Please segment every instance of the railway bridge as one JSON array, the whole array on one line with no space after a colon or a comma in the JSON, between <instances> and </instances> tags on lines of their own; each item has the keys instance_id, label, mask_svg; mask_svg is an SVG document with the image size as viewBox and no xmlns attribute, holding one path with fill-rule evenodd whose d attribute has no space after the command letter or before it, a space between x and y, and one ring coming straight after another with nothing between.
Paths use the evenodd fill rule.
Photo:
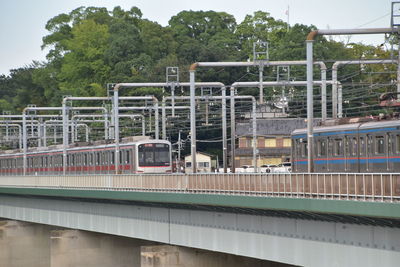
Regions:
<instances>
[{"instance_id":1,"label":"railway bridge","mask_svg":"<svg viewBox=\"0 0 400 267\"><path fill-rule=\"evenodd\" d=\"M374 173L356 174L342 173L320 174L215 174L123 175L47 176L0 176L0 217L9 219L108 234L186 247L226 253L298 266L398 266L400 259L400 173Z\"/></svg>"}]
</instances>

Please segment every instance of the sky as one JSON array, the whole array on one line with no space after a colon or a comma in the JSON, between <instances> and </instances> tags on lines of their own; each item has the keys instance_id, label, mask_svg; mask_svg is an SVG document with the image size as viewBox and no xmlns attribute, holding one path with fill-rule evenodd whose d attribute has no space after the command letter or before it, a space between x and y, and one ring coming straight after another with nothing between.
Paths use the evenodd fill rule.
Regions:
<instances>
[{"instance_id":1,"label":"sky","mask_svg":"<svg viewBox=\"0 0 400 267\"><path fill-rule=\"evenodd\" d=\"M391 0L244 0L204 0L198 1L178 0L39 0L0 0L0 74L9 74L9 70L29 65L33 60L44 61L47 51L41 49L42 38L49 33L45 30L46 21L61 13L68 13L79 6L88 6L105 7L111 10L117 5L128 11L133 5L137 7L143 12L143 17L156 22L164 26L168 25L169 18L184 10L205 10L224 11L233 15L239 24L245 16L259 10L268 12L276 19L288 20L286 13L289 6L289 24L301 23L307 25L315 25L319 29L385 28L390 26ZM384 35L359 35L350 37L352 42L362 42L366 44L380 44L384 42ZM348 41L347 36L337 36L336 40Z\"/></svg>"}]
</instances>

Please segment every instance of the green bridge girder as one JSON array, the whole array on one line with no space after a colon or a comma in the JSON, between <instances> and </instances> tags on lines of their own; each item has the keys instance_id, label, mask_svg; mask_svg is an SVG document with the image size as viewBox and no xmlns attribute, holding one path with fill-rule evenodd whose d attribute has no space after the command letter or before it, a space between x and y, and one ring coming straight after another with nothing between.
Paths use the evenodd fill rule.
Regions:
<instances>
[{"instance_id":1,"label":"green bridge girder","mask_svg":"<svg viewBox=\"0 0 400 267\"><path fill-rule=\"evenodd\" d=\"M296 198L288 197L235 195L213 194L148 192L104 190L37 188L26 188L0 187L0 194L29 196L34 197L68 198L73 199L85 199L89 201L114 202L131 202L140 203L144 205L182 207L180 208L202 209L239 212L240 213L265 214L273 216L298 217L299 218L336 221L343 221L355 223L366 224L381 225L395 227L400 227L400 203L394 202L381 202L327 199Z\"/></svg>"}]
</instances>

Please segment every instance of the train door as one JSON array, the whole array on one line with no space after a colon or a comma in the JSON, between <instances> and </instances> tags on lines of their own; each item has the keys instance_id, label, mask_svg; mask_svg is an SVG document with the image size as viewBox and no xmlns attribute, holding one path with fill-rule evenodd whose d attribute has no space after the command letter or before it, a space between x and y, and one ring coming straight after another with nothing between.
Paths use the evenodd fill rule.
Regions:
<instances>
[{"instance_id":1,"label":"train door","mask_svg":"<svg viewBox=\"0 0 400 267\"><path fill-rule=\"evenodd\" d=\"M333 141L329 136L327 139L327 171L330 172L334 172L334 168L332 163L333 155Z\"/></svg>"},{"instance_id":2,"label":"train door","mask_svg":"<svg viewBox=\"0 0 400 267\"><path fill-rule=\"evenodd\" d=\"M318 172L325 172L328 170L327 151L327 139L323 138L325 137L321 137L317 139L317 143L316 150L317 160L315 166L315 170Z\"/></svg>"},{"instance_id":3,"label":"train door","mask_svg":"<svg viewBox=\"0 0 400 267\"><path fill-rule=\"evenodd\" d=\"M394 145L394 151L393 151L395 155L393 158L393 171L396 172L400 172L400 134L399 132L395 134L394 140L395 138Z\"/></svg>"},{"instance_id":4,"label":"train door","mask_svg":"<svg viewBox=\"0 0 400 267\"><path fill-rule=\"evenodd\" d=\"M81 152L80 155L80 173L83 174L85 173L86 164L85 162L85 158L86 152Z\"/></svg>"},{"instance_id":5,"label":"train door","mask_svg":"<svg viewBox=\"0 0 400 267\"><path fill-rule=\"evenodd\" d=\"M375 140L375 152L374 167L374 171L384 172L387 171L387 160L388 162L387 154L387 150L385 136L384 134L377 134L379 135L375 135L374 142Z\"/></svg>"},{"instance_id":6,"label":"train door","mask_svg":"<svg viewBox=\"0 0 400 267\"><path fill-rule=\"evenodd\" d=\"M105 168L106 170L106 163L105 152L103 151L101 152L100 153L100 173L106 173Z\"/></svg>"},{"instance_id":7,"label":"train door","mask_svg":"<svg viewBox=\"0 0 400 267\"><path fill-rule=\"evenodd\" d=\"M100 172L100 152L96 151L94 153L94 166L95 172L93 173L99 174Z\"/></svg>"},{"instance_id":8,"label":"train door","mask_svg":"<svg viewBox=\"0 0 400 267\"><path fill-rule=\"evenodd\" d=\"M55 157L51 154L49 154L48 161L48 174L52 175L53 173L53 157Z\"/></svg>"},{"instance_id":9,"label":"train door","mask_svg":"<svg viewBox=\"0 0 400 267\"><path fill-rule=\"evenodd\" d=\"M48 157L46 154L43 158L43 172L44 174L48 174L49 170L48 165Z\"/></svg>"},{"instance_id":10,"label":"train door","mask_svg":"<svg viewBox=\"0 0 400 267\"><path fill-rule=\"evenodd\" d=\"M110 151L106 150L104 152L104 173L109 174L110 172Z\"/></svg>"},{"instance_id":11,"label":"train door","mask_svg":"<svg viewBox=\"0 0 400 267\"><path fill-rule=\"evenodd\" d=\"M394 151L395 157L394 155L392 162L393 160L393 171L396 172L400 172L400 134L399 132L395 134Z\"/></svg>"},{"instance_id":12,"label":"train door","mask_svg":"<svg viewBox=\"0 0 400 267\"><path fill-rule=\"evenodd\" d=\"M125 157L126 165L126 173L132 173L133 165L132 167L133 161L133 152L132 148L128 148L126 151L126 159Z\"/></svg>"},{"instance_id":13,"label":"train door","mask_svg":"<svg viewBox=\"0 0 400 267\"><path fill-rule=\"evenodd\" d=\"M349 172L353 173L358 171L358 141L356 136L350 135L345 137L345 141L346 159L346 171Z\"/></svg>"},{"instance_id":14,"label":"train door","mask_svg":"<svg viewBox=\"0 0 400 267\"><path fill-rule=\"evenodd\" d=\"M81 171L82 169L81 173L83 174L88 173L87 168L88 158L88 154L89 153L86 152L82 153L82 160Z\"/></svg>"},{"instance_id":15,"label":"train door","mask_svg":"<svg viewBox=\"0 0 400 267\"><path fill-rule=\"evenodd\" d=\"M110 163L111 167L110 165L111 174L114 174L115 172L115 152L116 151L112 150L110 156L111 154Z\"/></svg>"},{"instance_id":16,"label":"train door","mask_svg":"<svg viewBox=\"0 0 400 267\"><path fill-rule=\"evenodd\" d=\"M373 170L373 164L372 160L373 154L373 140L371 135L367 135L366 138L366 167L365 171L368 172L374 171Z\"/></svg>"},{"instance_id":17,"label":"train door","mask_svg":"<svg viewBox=\"0 0 400 267\"><path fill-rule=\"evenodd\" d=\"M344 170L345 172L349 172L350 168L350 159L351 153L349 137L348 136L344 136L343 143L343 164Z\"/></svg>"},{"instance_id":18,"label":"train door","mask_svg":"<svg viewBox=\"0 0 400 267\"><path fill-rule=\"evenodd\" d=\"M333 155L332 160L329 161L332 162L331 168L332 167L332 172L343 172L344 170L345 165L344 154L344 139L341 137L337 137L333 139L332 138L333 148Z\"/></svg>"},{"instance_id":19,"label":"train door","mask_svg":"<svg viewBox=\"0 0 400 267\"><path fill-rule=\"evenodd\" d=\"M388 132L386 136L387 142L387 154L386 152L387 160L387 170L388 172L393 171L394 168L393 167L394 149L394 138L393 134L389 133Z\"/></svg>"},{"instance_id":20,"label":"train door","mask_svg":"<svg viewBox=\"0 0 400 267\"><path fill-rule=\"evenodd\" d=\"M87 171L89 174L93 174L94 172L94 155L92 151L91 151L89 152L88 153L88 158Z\"/></svg>"},{"instance_id":21,"label":"train door","mask_svg":"<svg viewBox=\"0 0 400 267\"><path fill-rule=\"evenodd\" d=\"M111 172L111 151L107 150L105 152L105 172L108 174L112 173Z\"/></svg>"},{"instance_id":22,"label":"train door","mask_svg":"<svg viewBox=\"0 0 400 267\"><path fill-rule=\"evenodd\" d=\"M132 156L132 165L131 163L132 168L131 173L136 173L138 164L138 160L137 147L135 144L132 148L132 154L131 152Z\"/></svg>"},{"instance_id":23,"label":"train door","mask_svg":"<svg viewBox=\"0 0 400 267\"><path fill-rule=\"evenodd\" d=\"M365 136L360 136L359 134L358 143L359 143L358 148L358 172L364 172L365 168L366 168L365 153L366 149L365 140Z\"/></svg>"},{"instance_id":24,"label":"train door","mask_svg":"<svg viewBox=\"0 0 400 267\"><path fill-rule=\"evenodd\" d=\"M360 150L360 139L358 138L358 134L357 136L353 136L351 141L352 153L352 172L359 172L360 168L360 154L359 156Z\"/></svg>"},{"instance_id":25,"label":"train door","mask_svg":"<svg viewBox=\"0 0 400 267\"><path fill-rule=\"evenodd\" d=\"M131 165L131 158L132 158L131 154L131 150L129 149L125 149L123 150L122 151L122 173L130 173L132 168Z\"/></svg>"}]
</instances>

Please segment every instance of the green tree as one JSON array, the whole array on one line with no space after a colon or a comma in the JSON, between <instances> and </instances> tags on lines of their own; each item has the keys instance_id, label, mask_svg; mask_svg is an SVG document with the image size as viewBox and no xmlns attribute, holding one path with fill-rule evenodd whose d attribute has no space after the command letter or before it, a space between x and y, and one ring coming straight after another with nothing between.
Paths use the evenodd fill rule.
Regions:
<instances>
[{"instance_id":1,"label":"green tree","mask_svg":"<svg viewBox=\"0 0 400 267\"><path fill-rule=\"evenodd\" d=\"M88 19L83 21L79 24L75 25L71 32L73 37L66 41L66 47L69 51L64 56L63 63L59 74L60 80L60 89L65 94L69 94L85 96L95 96L104 95L105 91L103 87L109 76L110 67L105 64L104 53L107 47L109 37L108 26L96 23L93 19Z\"/></svg>"}]
</instances>

